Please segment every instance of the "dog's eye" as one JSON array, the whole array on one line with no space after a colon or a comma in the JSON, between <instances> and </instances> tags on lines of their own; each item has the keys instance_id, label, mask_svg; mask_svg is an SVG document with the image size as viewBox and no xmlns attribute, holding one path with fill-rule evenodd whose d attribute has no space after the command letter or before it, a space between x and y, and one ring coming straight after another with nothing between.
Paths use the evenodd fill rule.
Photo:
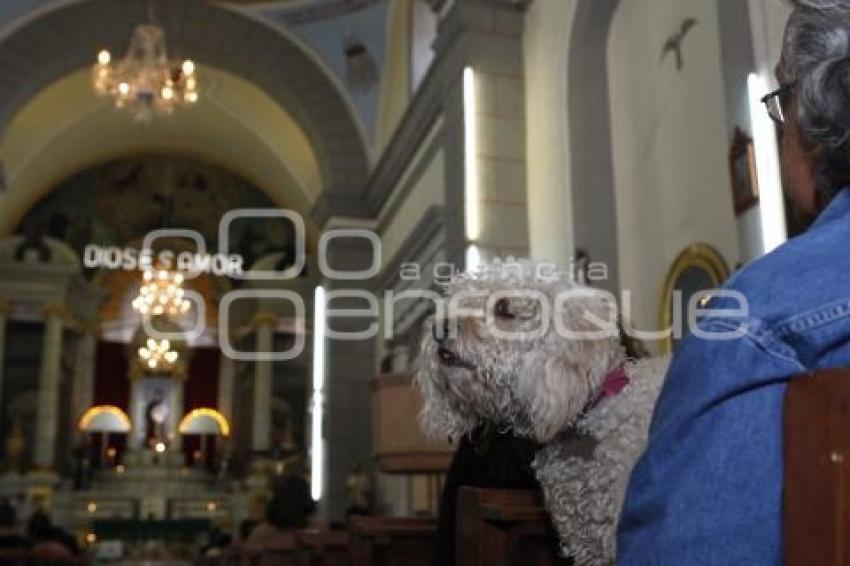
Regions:
<instances>
[{"instance_id":1,"label":"dog's eye","mask_svg":"<svg viewBox=\"0 0 850 566\"><path fill-rule=\"evenodd\" d=\"M515 318L515 315L511 312L510 307L510 303L507 298L502 298L497 300L494 306L494 312L495 316L500 318L511 319Z\"/></svg>"}]
</instances>

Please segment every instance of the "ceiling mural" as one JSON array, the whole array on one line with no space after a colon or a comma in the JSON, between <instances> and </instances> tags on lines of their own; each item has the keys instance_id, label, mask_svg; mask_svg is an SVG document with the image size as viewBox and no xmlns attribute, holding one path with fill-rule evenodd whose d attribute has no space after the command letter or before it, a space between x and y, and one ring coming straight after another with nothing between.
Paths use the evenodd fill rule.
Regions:
<instances>
[{"instance_id":1,"label":"ceiling mural","mask_svg":"<svg viewBox=\"0 0 850 566\"><path fill-rule=\"evenodd\" d=\"M216 251L219 222L226 211L243 208L278 208L260 189L244 179L220 167L188 158L162 155L143 155L120 159L92 167L60 183L23 218L15 232L34 238L45 235L64 241L82 256L85 247L90 244L101 246L138 246L147 233L160 228L185 228L195 230L205 238L208 251ZM246 268L259 258L271 253L284 251L290 254L294 233L290 223L281 219L246 220L232 222L230 233L231 253L238 253L243 257Z\"/></svg>"}]
</instances>

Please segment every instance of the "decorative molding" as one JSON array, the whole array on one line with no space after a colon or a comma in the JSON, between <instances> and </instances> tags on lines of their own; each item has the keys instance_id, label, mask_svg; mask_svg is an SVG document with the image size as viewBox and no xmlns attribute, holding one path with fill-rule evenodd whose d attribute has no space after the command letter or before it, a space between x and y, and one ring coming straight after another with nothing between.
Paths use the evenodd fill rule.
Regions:
<instances>
[{"instance_id":1,"label":"decorative molding","mask_svg":"<svg viewBox=\"0 0 850 566\"><path fill-rule=\"evenodd\" d=\"M420 139L415 154L406 162L407 166L395 182L381 187L384 195L380 200L376 200L376 206L380 207L380 220L378 224L378 231L382 233L418 182L427 168L431 165L438 151L445 149L445 138L440 134L443 126L441 116L439 114L424 137Z\"/></svg>"},{"instance_id":2,"label":"decorative molding","mask_svg":"<svg viewBox=\"0 0 850 566\"><path fill-rule=\"evenodd\" d=\"M257 329L264 325L269 325L272 329L276 328L280 319L280 315L270 312L258 312L253 317L251 321L251 327L256 330Z\"/></svg>"},{"instance_id":3,"label":"decorative molding","mask_svg":"<svg viewBox=\"0 0 850 566\"><path fill-rule=\"evenodd\" d=\"M102 321L98 318L83 320L77 318L75 320L77 329L84 334L92 334L99 338L102 330Z\"/></svg>"},{"instance_id":4,"label":"decorative molding","mask_svg":"<svg viewBox=\"0 0 850 566\"><path fill-rule=\"evenodd\" d=\"M314 0L307 2L301 2L293 1L278 7L272 7L265 12L271 18L289 25L300 25L339 17L365 8L380 1L378 0ZM231 4L242 5L266 3L270 0L218 0Z\"/></svg>"},{"instance_id":5,"label":"decorative molding","mask_svg":"<svg viewBox=\"0 0 850 566\"><path fill-rule=\"evenodd\" d=\"M63 320L72 320L69 310L64 304L49 303L42 306L41 312L45 319L48 319L54 317L58 317Z\"/></svg>"},{"instance_id":6,"label":"decorative molding","mask_svg":"<svg viewBox=\"0 0 850 566\"><path fill-rule=\"evenodd\" d=\"M439 234L442 229L443 207L438 205L433 205L424 213L401 246L399 251L388 262L375 279L374 289L379 291L392 288L398 279L400 269L402 264L416 260L427 247Z\"/></svg>"},{"instance_id":7,"label":"decorative molding","mask_svg":"<svg viewBox=\"0 0 850 566\"><path fill-rule=\"evenodd\" d=\"M368 205L367 200L363 195L338 192L327 189L318 196L310 212L311 216L315 219L319 226L324 226L333 217L369 218L373 218L375 214Z\"/></svg>"}]
</instances>

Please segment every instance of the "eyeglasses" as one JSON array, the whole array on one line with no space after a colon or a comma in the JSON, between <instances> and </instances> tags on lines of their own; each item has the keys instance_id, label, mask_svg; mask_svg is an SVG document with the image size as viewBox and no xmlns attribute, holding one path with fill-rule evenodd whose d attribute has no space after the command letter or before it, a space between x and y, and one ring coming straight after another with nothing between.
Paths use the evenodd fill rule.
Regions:
<instances>
[{"instance_id":1,"label":"eyeglasses","mask_svg":"<svg viewBox=\"0 0 850 566\"><path fill-rule=\"evenodd\" d=\"M770 117L775 123L781 126L786 123L786 113L784 109L787 105L789 101L789 96L796 84L795 82L785 84L763 97L761 101L765 106Z\"/></svg>"}]
</instances>

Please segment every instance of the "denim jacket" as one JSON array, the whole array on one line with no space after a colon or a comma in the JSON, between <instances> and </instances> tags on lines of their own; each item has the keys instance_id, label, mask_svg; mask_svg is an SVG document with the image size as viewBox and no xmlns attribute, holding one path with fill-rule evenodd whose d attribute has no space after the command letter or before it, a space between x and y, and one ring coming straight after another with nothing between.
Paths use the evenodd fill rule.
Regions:
<instances>
[{"instance_id":1,"label":"denim jacket","mask_svg":"<svg viewBox=\"0 0 850 566\"><path fill-rule=\"evenodd\" d=\"M672 362L653 417L647 449L633 470L618 531L618 565L773 565L782 563L783 421L784 394L789 379L811 369L850 366L850 189L842 190L807 232L739 271L724 287L741 293L747 298L748 316L709 315L697 321L697 327L708 332L738 331L735 339L718 341L692 335L683 340ZM725 298L709 301L709 309L724 308Z\"/></svg>"}]
</instances>

